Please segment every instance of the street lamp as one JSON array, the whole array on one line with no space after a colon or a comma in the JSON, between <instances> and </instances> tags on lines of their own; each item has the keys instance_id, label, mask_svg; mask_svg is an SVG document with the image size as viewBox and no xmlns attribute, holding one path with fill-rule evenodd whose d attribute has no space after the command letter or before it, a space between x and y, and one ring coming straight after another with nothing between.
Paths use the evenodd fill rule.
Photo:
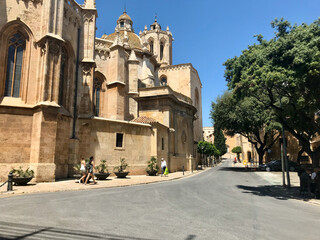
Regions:
<instances>
[{"instance_id":1,"label":"street lamp","mask_svg":"<svg viewBox=\"0 0 320 240\"><path fill-rule=\"evenodd\" d=\"M282 139L283 139L282 143L283 147L283 152L285 165L287 178L287 186L288 188L292 187L290 185L290 179L288 163L286 147L286 143L285 132L284 128L283 123L281 123L282 127ZM280 100L280 108L282 108L281 96L279 96ZM283 163L282 165L282 172L283 170Z\"/></svg>"}]
</instances>

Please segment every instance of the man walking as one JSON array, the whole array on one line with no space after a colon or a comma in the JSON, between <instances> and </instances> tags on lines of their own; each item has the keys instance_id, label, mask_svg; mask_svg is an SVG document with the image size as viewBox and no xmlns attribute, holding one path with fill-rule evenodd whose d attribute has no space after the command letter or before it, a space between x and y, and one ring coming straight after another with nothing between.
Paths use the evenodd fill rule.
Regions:
<instances>
[{"instance_id":1,"label":"man walking","mask_svg":"<svg viewBox=\"0 0 320 240\"><path fill-rule=\"evenodd\" d=\"M161 177L162 177L166 169L167 165L166 160L165 162L164 158L161 158Z\"/></svg>"}]
</instances>

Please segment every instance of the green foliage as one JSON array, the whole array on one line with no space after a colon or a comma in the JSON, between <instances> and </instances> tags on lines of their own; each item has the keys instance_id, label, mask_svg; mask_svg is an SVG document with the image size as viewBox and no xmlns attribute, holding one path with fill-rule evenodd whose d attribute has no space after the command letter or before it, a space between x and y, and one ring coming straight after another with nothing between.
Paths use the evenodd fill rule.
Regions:
<instances>
[{"instance_id":1,"label":"green foliage","mask_svg":"<svg viewBox=\"0 0 320 240\"><path fill-rule=\"evenodd\" d=\"M19 178L24 177L34 177L34 171L29 169L28 167L26 170L23 170L21 166L20 165L19 169L17 169L13 168L12 171L13 177Z\"/></svg>"},{"instance_id":2,"label":"green foliage","mask_svg":"<svg viewBox=\"0 0 320 240\"><path fill-rule=\"evenodd\" d=\"M315 149L311 148L310 143L315 135L320 133L320 118L315 117L315 113L319 112L320 100L320 89L319 85L320 73L320 19L309 25L305 24L292 26L288 21L280 20L275 19L272 23L272 27L276 29L275 37L268 41L264 40L259 35L258 44L250 45L240 56L227 60L224 64L226 68L225 75L230 90L236 95L236 99L254 98L261 106L264 109L275 115L275 119L278 123L282 123L289 132L298 139L303 148L315 162L313 164L318 165L320 149L320 146Z\"/></svg>"},{"instance_id":3,"label":"green foliage","mask_svg":"<svg viewBox=\"0 0 320 240\"><path fill-rule=\"evenodd\" d=\"M233 152L231 153L236 153L237 157L237 159L240 159L240 153L242 153L242 148L239 146L234 147L231 151Z\"/></svg>"},{"instance_id":4,"label":"green foliage","mask_svg":"<svg viewBox=\"0 0 320 240\"><path fill-rule=\"evenodd\" d=\"M75 172L76 173L80 173L81 164L76 164L73 168Z\"/></svg>"},{"instance_id":5,"label":"green foliage","mask_svg":"<svg viewBox=\"0 0 320 240\"><path fill-rule=\"evenodd\" d=\"M157 164L157 160L153 155L149 161L148 160L148 165L146 169L146 171L157 171L159 170L159 166Z\"/></svg>"},{"instance_id":6,"label":"green foliage","mask_svg":"<svg viewBox=\"0 0 320 240\"><path fill-rule=\"evenodd\" d=\"M215 127L214 130L214 146L219 150L220 154L220 156L224 155L227 152L226 139L221 129Z\"/></svg>"},{"instance_id":7,"label":"green foliage","mask_svg":"<svg viewBox=\"0 0 320 240\"><path fill-rule=\"evenodd\" d=\"M197 151L200 153L210 157L211 156L219 157L221 153L220 152L213 144L205 141L199 141L197 147Z\"/></svg>"},{"instance_id":8,"label":"green foliage","mask_svg":"<svg viewBox=\"0 0 320 240\"><path fill-rule=\"evenodd\" d=\"M127 169L128 165L125 160L124 158L120 158L120 165L115 167L114 166L114 170L116 170L118 172L123 172Z\"/></svg>"},{"instance_id":9,"label":"green foliage","mask_svg":"<svg viewBox=\"0 0 320 240\"><path fill-rule=\"evenodd\" d=\"M107 167L106 160L101 160L101 163L97 166L96 167L97 171L100 173L108 173L108 169Z\"/></svg>"},{"instance_id":10,"label":"green foliage","mask_svg":"<svg viewBox=\"0 0 320 240\"><path fill-rule=\"evenodd\" d=\"M232 149L232 153L234 153L238 154L242 153L242 149L241 146L237 146Z\"/></svg>"}]
</instances>

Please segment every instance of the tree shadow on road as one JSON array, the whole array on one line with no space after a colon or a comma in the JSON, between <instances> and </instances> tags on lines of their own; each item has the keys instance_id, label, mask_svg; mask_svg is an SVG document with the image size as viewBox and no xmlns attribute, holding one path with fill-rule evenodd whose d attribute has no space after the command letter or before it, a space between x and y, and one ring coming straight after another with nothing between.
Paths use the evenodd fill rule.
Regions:
<instances>
[{"instance_id":1,"label":"tree shadow on road","mask_svg":"<svg viewBox=\"0 0 320 240\"><path fill-rule=\"evenodd\" d=\"M227 171L242 172L255 172L260 170L253 168L235 167L221 167L220 166L219 171Z\"/></svg>"},{"instance_id":2,"label":"tree shadow on road","mask_svg":"<svg viewBox=\"0 0 320 240\"><path fill-rule=\"evenodd\" d=\"M266 196L273 197L279 200L285 200L292 199L308 201L311 199L309 198L304 198L306 197L300 195L300 191L299 187L292 187L289 189L284 187L280 185L271 185L255 186L251 186L237 185L238 188L243 190L243 193L248 193L259 196Z\"/></svg>"},{"instance_id":3,"label":"tree shadow on road","mask_svg":"<svg viewBox=\"0 0 320 240\"><path fill-rule=\"evenodd\" d=\"M26 224L15 223L9 222L0 221L0 240L7 240L11 239L15 240L24 239L66 239L70 240L75 239L75 240L82 239L94 239L117 240L154 240L160 238L147 238L127 236L123 235L119 235L104 233L91 232L87 231L75 230L65 229L53 227L37 226ZM196 239L196 235L188 235L184 240L192 240Z\"/></svg>"},{"instance_id":4,"label":"tree shadow on road","mask_svg":"<svg viewBox=\"0 0 320 240\"><path fill-rule=\"evenodd\" d=\"M16 240L21 239L90 239L95 239L118 240L147 240L147 238L140 238L142 237L137 238L130 236L119 235L104 233L90 232L86 231L72 230L53 227L33 226L33 225L13 223L0 221L0 239L6 240L8 239L12 239Z\"/></svg>"}]
</instances>

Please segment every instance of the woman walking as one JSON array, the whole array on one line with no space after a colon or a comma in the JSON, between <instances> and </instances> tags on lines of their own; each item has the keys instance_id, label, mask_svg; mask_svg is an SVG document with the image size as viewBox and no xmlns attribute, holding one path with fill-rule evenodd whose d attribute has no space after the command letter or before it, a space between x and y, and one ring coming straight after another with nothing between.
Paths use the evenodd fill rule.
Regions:
<instances>
[{"instance_id":1,"label":"woman walking","mask_svg":"<svg viewBox=\"0 0 320 240\"><path fill-rule=\"evenodd\" d=\"M87 165L87 170L88 174L85 182L86 185L90 177L91 176L93 180L94 185L95 184L97 183L94 178L93 169L97 170L96 169L94 163L94 158L95 157L91 156Z\"/></svg>"}]
</instances>

